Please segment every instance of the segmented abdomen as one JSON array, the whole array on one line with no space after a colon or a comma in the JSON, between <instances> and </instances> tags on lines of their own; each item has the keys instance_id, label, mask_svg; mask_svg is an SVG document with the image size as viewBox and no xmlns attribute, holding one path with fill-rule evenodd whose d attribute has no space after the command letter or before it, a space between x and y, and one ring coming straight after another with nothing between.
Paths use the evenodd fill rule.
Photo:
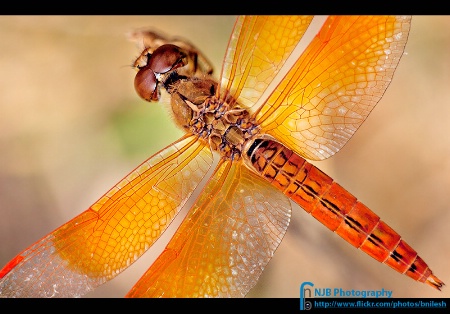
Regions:
<instances>
[{"instance_id":1,"label":"segmented abdomen","mask_svg":"<svg viewBox=\"0 0 450 314\"><path fill-rule=\"evenodd\" d=\"M368 208L326 174L283 145L273 140L265 138L256 138L245 153L245 162L251 166L254 170L323 224L354 246L360 249L377 260L388 265L397 271L418 281L425 282L438 290L444 283L434 276L428 266L408 244L390 227Z\"/></svg>"}]
</instances>

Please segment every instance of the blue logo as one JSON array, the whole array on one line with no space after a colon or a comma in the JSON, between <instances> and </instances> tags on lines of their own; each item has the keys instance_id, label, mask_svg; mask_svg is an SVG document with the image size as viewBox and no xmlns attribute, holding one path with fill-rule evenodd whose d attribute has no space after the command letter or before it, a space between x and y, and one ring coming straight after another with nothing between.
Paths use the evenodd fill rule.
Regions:
<instances>
[{"instance_id":1,"label":"blue logo","mask_svg":"<svg viewBox=\"0 0 450 314\"><path fill-rule=\"evenodd\" d=\"M303 282L300 286L300 310L310 310L312 307L312 305L310 301L305 301L305 296L309 298L313 297L312 296L312 293L310 288L305 288L305 286L309 286L312 287L315 285L311 282Z\"/></svg>"},{"instance_id":2,"label":"blue logo","mask_svg":"<svg viewBox=\"0 0 450 314\"><path fill-rule=\"evenodd\" d=\"M303 282L300 286L300 310L309 310L313 308L320 307L324 307L335 306L334 301L332 304L328 304L328 301L323 301L324 299L335 298L391 298L393 294L393 291L384 289L384 288L376 290L356 290L354 289L348 290L341 288L316 288L312 282ZM311 299L314 298L314 301L310 302L305 300L307 298ZM322 300L316 300L317 298Z\"/></svg>"}]
</instances>

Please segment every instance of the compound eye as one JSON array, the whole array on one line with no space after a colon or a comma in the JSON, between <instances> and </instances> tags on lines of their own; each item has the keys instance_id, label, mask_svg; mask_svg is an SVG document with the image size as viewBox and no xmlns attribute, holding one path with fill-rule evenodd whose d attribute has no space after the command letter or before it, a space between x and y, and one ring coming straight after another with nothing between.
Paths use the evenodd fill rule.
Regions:
<instances>
[{"instance_id":1,"label":"compound eye","mask_svg":"<svg viewBox=\"0 0 450 314\"><path fill-rule=\"evenodd\" d=\"M155 73L165 73L169 71L187 65L187 60L186 55L178 46L170 44L166 44L159 47L154 51L149 60L148 65Z\"/></svg>"},{"instance_id":2,"label":"compound eye","mask_svg":"<svg viewBox=\"0 0 450 314\"><path fill-rule=\"evenodd\" d=\"M145 100L150 101L148 102L155 101L159 101L159 93L157 84L158 84L154 71L147 65L143 68L139 70L135 77L134 84L135 89L139 96Z\"/></svg>"}]
</instances>

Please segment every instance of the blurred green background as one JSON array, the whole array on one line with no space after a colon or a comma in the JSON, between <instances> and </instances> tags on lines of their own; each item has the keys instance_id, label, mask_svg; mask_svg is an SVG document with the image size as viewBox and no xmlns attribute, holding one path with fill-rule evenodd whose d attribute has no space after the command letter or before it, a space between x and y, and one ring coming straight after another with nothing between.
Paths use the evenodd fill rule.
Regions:
<instances>
[{"instance_id":1,"label":"blurred green background","mask_svg":"<svg viewBox=\"0 0 450 314\"><path fill-rule=\"evenodd\" d=\"M144 102L134 92L132 63L141 51L125 37L128 32L142 28L155 28L169 35L185 37L197 46L214 64L217 78L235 16L0 16L0 268L29 245L86 209L129 172L154 153L180 137L181 133L173 124L167 111L161 106ZM444 282L450 283L448 261L450 257L450 192L450 47L450 16L414 16L405 55L402 59L389 89L375 110L343 150L328 160L315 163L380 216L414 248ZM258 284L250 293L248 297L298 297L300 283L311 280L317 288L337 288L361 290L386 289L393 291L393 297L450 297L450 289L446 288L441 293L401 275L353 248L296 206L287 234ZM119 276L92 292L86 297L122 297L148 268L155 253L151 251Z\"/></svg>"}]
</instances>

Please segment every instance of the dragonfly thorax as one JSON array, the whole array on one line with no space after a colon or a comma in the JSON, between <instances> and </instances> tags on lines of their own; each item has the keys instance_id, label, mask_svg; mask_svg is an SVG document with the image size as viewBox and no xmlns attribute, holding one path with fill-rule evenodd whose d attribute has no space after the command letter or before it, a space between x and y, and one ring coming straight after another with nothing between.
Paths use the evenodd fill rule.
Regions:
<instances>
[{"instance_id":1,"label":"dragonfly thorax","mask_svg":"<svg viewBox=\"0 0 450 314\"><path fill-rule=\"evenodd\" d=\"M203 140L208 142L211 149L220 153L224 158L236 160L240 158L243 146L249 140L256 134L258 128L256 122L247 110L241 108L235 104L231 105L215 96L216 84L214 80L191 77L191 78L179 81L171 87L168 91L171 95L171 106L175 119L179 125L187 131L196 135Z\"/></svg>"}]
</instances>

